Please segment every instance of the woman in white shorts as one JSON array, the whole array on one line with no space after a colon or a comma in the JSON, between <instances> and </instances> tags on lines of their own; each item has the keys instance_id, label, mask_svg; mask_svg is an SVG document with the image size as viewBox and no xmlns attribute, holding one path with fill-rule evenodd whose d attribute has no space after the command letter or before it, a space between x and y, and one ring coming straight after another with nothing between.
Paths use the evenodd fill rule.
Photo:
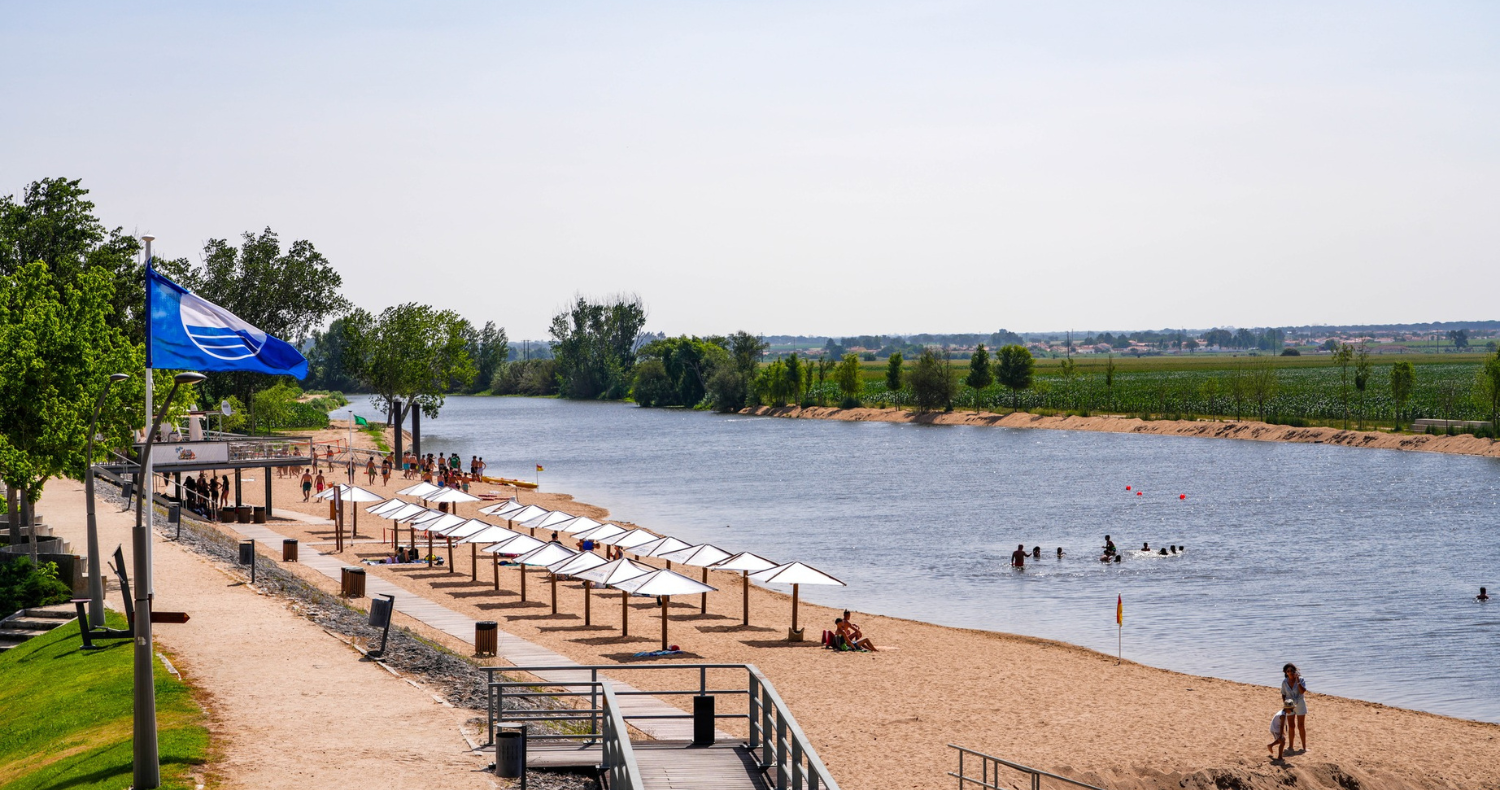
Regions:
<instances>
[{"instance_id":1,"label":"woman in white shorts","mask_svg":"<svg viewBox=\"0 0 1500 790\"><path fill-rule=\"evenodd\" d=\"M1306 691L1305 681L1294 664L1288 663L1283 667L1284 679L1281 685L1282 698L1289 701L1294 705L1293 717L1287 728L1287 748L1292 749L1294 736L1300 733L1302 746L1301 751L1306 752L1305 719L1307 709L1304 695Z\"/></svg>"}]
</instances>

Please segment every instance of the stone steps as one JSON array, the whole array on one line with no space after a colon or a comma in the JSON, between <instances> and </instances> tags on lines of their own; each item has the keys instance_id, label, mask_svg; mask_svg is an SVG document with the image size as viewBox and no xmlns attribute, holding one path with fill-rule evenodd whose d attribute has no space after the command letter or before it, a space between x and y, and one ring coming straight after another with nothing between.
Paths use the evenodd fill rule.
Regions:
<instances>
[{"instance_id":1,"label":"stone steps","mask_svg":"<svg viewBox=\"0 0 1500 790\"><path fill-rule=\"evenodd\" d=\"M51 607L30 608L19 611L0 621L0 653L15 647L32 638L46 634L51 630L75 619L77 609L71 604L61 604Z\"/></svg>"}]
</instances>

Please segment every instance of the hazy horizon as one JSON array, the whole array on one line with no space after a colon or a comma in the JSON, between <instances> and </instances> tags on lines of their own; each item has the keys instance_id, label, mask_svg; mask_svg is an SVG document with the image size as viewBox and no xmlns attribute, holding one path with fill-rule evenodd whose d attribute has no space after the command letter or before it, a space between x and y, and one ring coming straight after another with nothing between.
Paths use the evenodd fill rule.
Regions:
<instances>
[{"instance_id":1,"label":"hazy horizon","mask_svg":"<svg viewBox=\"0 0 1500 790\"><path fill-rule=\"evenodd\" d=\"M885 325L913 335L922 327L1185 326L1417 323L1493 313L1500 244L1500 7L1489 4L1034 4L926 3L544 5L470 3L211 6L175 2L133 7L99 3L10 5L1 35L0 193L15 194L40 177L82 178L107 226L156 234L158 255L196 259L204 241L272 227L284 240L310 239L343 275L348 298L369 310L416 299L506 327L512 337L545 337L549 316L575 296L638 292L650 307L652 332L707 334L788 326L829 337L837 327Z\"/></svg>"}]
</instances>

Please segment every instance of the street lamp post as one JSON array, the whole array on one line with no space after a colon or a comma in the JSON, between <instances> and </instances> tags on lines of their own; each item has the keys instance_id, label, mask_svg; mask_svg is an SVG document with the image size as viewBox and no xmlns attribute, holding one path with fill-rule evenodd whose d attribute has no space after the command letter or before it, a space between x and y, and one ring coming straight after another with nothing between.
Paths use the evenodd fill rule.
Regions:
<instances>
[{"instance_id":1,"label":"street lamp post","mask_svg":"<svg viewBox=\"0 0 1500 790\"><path fill-rule=\"evenodd\" d=\"M105 626L104 597L104 583L101 571L100 552L96 520L94 492L94 448L98 419L109 390L113 384L130 378L127 374L115 373L108 377L97 401L89 429L85 473L86 519L90 603L89 620L93 627L100 628ZM89 624L79 624L86 629Z\"/></svg>"},{"instance_id":2,"label":"street lamp post","mask_svg":"<svg viewBox=\"0 0 1500 790\"><path fill-rule=\"evenodd\" d=\"M150 425L139 461L136 485L138 491L135 526L132 534L136 584L135 588L134 657L134 787L138 790L149 790L160 786L160 779L153 669L154 650L151 622L153 587L150 547L150 530L143 519L148 501L154 499L153 481L145 475L150 474L149 461L159 428L180 385L200 382L207 378L202 373L184 372L176 374L173 385Z\"/></svg>"}]
</instances>

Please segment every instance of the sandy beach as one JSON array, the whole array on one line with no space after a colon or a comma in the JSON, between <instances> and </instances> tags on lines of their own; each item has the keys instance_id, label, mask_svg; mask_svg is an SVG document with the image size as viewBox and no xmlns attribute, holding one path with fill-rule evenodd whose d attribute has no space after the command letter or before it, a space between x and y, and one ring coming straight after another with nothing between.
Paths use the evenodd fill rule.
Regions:
<instances>
[{"instance_id":1,"label":"sandy beach","mask_svg":"<svg viewBox=\"0 0 1500 790\"><path fill-rule=\"evenodd\" d=\"M890 408L789 407L755 407L740 412L749 415L789 418L950 425L967 425L1144 434L1294 443L1325 444L1337 446L1500 457L1500 442L1470 435L1442 436L1347 430L1324 427L1299 428L1253 421L1195 420L1161 420L1145 421L1138 418L1107 415L1085 417L1073 416L1044 416L1022 412L1004 414L981 411L932 412L921 414L909 410Z\"/></svg>"},{"instance_id":2,"label":"sandy beach","mask_svg":"<svg viewBox=\"0 0 1500 790\"><path fill-rule=\"evenodd\" d=\"M740 627L740 580L737 574L712 573L708 614L698 613L698 600L672 602L671 637L694 660L754 663L772 679L840 783L847 788L946 787L957 759L946 744L953 743L1113 788L1453 788L1500 788L1500 727L1341 698L1310 695L1309 750L1274 765L1266 755L1267 727L1279 704L1279 666L1266 666L1266 687L1187 675L1132 663L1067 644L1021 636L951 628L860 612L855 618L877 645L895 650L863 654L836 653L784 640L791 613L788 595L751 586L751 627ZM629 637L620 637L620 594L595 593L592 626L583 625L581 586L560 584L558 613L552 615L544 573L530 572L527 602L520 601L518 570L502 567L496 592L490 564L481 559L476 581L470 581L469 550L455 550L456 568L370 567L369 571L478 619L498 619L503 629L585 663L626 662L659 642L659 607L644 599L632 601ZM274 529L304 541L304 550L332 551L333 527L298 520L276 520ZM601 519L610 516L605 507L575 501L564 493L521 491L520 501ZM327 517L326 503L302 503L293 478L276 478L276 509ZM813 640L840 612L803 602L801 620ZM340 557L351 564L390 553L369 541L348 546ZM361 538L379 538L388 522L363 514ZM408 621L415 631L458 650L469 649L460 642ZM777 560L787 547L723 546L729 550L759 550ZM336 584L318 574L288 566L325 590ZM410 484L397 476L385 487L377 480L372 489L385 494ZM262 484L244 486L248 501L259 505ZM323 438L342 439L345 431L332 429ZM459 513L470 516L480 505L463 505Z\"/></svg>"}]
</instances>

